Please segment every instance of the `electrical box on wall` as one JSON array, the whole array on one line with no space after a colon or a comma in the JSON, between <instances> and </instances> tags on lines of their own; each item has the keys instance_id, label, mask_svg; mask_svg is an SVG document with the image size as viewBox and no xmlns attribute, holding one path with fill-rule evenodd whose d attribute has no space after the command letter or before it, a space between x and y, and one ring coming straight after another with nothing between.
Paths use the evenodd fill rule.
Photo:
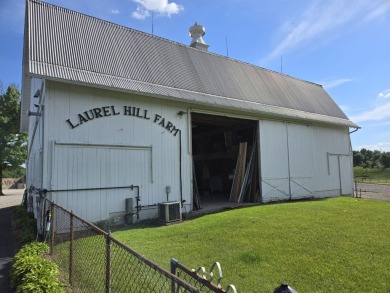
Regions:
<instances>
[{"instance_id":1,"label":"electrical box on wall","mask_svg":"<svg viewBox=\"0 0 390 293\"><path fill-rule=\"evenodd\" d=\"M181 207L180 202L176 201L171 201L173 202L167 202L159 203L158 207L159 221L166 224L181 221Z\"/></svg>"}]
</instances>

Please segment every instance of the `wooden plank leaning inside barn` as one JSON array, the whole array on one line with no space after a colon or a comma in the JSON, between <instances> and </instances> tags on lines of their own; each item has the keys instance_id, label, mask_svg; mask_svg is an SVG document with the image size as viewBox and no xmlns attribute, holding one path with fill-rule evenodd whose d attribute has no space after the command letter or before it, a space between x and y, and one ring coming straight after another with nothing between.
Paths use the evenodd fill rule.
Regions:
<instances>
[{"instance_id":1,"label":"wooden plank leaning inside barn","mask_svg":"<svg viewBox=\"0 0 390 293\"><path fill-rule=\"evenodd\" d=\"M235 172L232 187L229 201L237 202L239 194L244 177L245 173L246 158L247 146L247 142L241 142L239 145L239 151Z\"/></svg>"}]
</instances>

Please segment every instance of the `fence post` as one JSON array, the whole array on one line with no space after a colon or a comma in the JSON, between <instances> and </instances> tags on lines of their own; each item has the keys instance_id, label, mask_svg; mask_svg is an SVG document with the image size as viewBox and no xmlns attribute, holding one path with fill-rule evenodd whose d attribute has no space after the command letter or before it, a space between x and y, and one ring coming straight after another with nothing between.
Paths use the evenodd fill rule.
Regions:
<instances>
[{"instance_id":1,"label":"fence post","mask_svg":"<svg viewBox=\"0 0 390 293\"><path fill-rule=\"evenodd\" d=\"M173 275L177 275L176 274L177 269L176 271L178 261L175 259L173 258L172 257L170 262L171 264L171 272ZM176 287L175 282L172 278L171 283L171 293L176 293Z\"/></svg>"},{"instance_id":2,"label":"fence post","mask_svg":"<svg viewBox=\"0 0 390 293\"><path fill-rule=\"evenodd\" d=\"M71 287L73 284L73 248L74 240L73 242L74 230L74 216L73 211L71 211L70 216L70 239L69 264L69 283Z\"/></svg>"},{"instance_id":3,"label":"fence post","mask_svg":"<svg viewBox=\"0 0 390 293\"><path fill-rule=\"evenodd\" d=\"M54 203L51 203L50 207L51 211L51 227L50 244L50 255L53 256L54 252L54 243L55 235L56 219L55 208Z\"/></svg>"},{"instance_id":4,"label":"fence post","mask_svg":"<svg viewBox=\"0 0 390 293\"><path fill-rule=\"evenodd\" d=\"M355 177L355 196L357 199L358 195L357 184L357 180Z\"/></svg>"},{"instance_id":5,"label":"fence post","mask_svg":"<svg viewBox=\"0 0 390 293\"><path fill-rule=\"evenodd\" d=\"M111 233L109 232L106 237L106 293L110 293L111 291L111 270L110 272L111 264Z\"/></svg>"}]
</instances>

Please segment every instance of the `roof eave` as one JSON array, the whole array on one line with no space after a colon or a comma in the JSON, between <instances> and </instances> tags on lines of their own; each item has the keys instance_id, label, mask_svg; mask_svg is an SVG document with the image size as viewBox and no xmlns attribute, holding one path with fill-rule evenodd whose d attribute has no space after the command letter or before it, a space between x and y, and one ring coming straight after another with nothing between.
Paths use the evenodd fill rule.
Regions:
<instances>
[{"instance_id":1,"label":"roof eave","mask_svg":"<svg viewBox=\"0 0 390 293\"><path fill-rule=\"evenodd\" d=\"M361 128L348 119L341 118L312 113L270 105L238 100L226 97L215 96L208 94L193 92L181 89L171 88L164 86L129 80L123 80L117 77L113 77L110 81L105 84L94 83L77 80L72 80L42 75L32 75L32 77L45 79L63 83L68 83L77 85L102 88L108 90L113 90L137 95L141 95L179 102L185 103L189 103L193 105L198 105L228 109L233 109L257 118L268 118L272 119L296 121L317 123L355 128ZM132 86L125 87L123 83L127 83ZM257 110L260 108L265 110Z\"/></svg>"},{"instance_id":2,"label":"roof eave","mask_svg":"<svg viewBox=\"0 0 390 293\"><path fill-rule=\"evenodd\" d=\"M26 1L25 15L24 36L23 46L22 67L22 77L21 100L21 106L20 129L21 132L28 132L29 124L29 119L27 113L30 107L31 101L31 78L29 75L30 70L29 63L29 15L28 13L30 2Z\"/></svg>"}]
</instances>

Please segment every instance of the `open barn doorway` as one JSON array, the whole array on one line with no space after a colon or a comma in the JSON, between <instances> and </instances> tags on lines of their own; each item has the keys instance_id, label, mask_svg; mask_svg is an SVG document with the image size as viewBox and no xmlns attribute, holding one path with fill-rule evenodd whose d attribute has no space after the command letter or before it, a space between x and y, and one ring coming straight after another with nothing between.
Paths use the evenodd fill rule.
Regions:
<instances>
[{"instance_id":1,"label":"open barn doorway","mask_svg":"<svg viewBox=\"0 0 390 293\"><path fill-rule=\"evenodd\" d=\"M259 197L259 180L257 130L257 121L220 116L196 113L192 113L191 117L192 135L193 177L193 187L194 209L201 209L211 205L217 208L230 205L227 203L257 202Z\"/></svg>"}]
</instances>

